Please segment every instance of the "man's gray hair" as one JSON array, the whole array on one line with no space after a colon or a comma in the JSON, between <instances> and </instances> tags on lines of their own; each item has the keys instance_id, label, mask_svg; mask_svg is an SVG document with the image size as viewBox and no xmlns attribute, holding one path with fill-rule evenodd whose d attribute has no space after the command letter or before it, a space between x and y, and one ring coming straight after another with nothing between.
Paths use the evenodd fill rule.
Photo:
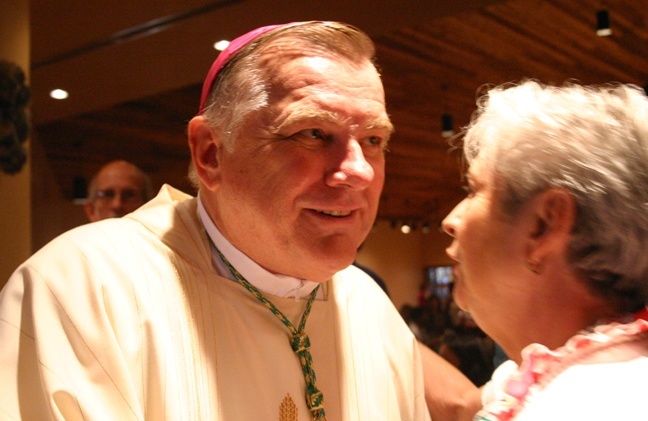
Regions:
<instances>
[{"instance_id":1,"label":"man's gray hair","mask_svg":"<svg viewBox=\"0 0 648 421\"><path fill-rule=\"evenodd\" d=\"M311 22L300 22L275 29L261 36L236 53L220 72L214 83L206 105L204 114L210 125L226 138L225 144L231 147L241 123L250 112L261 109L267 105L269 92L262 63L258 59L263 51L275 43L290 39L290 53L294 51L295 56L306 55L315 51L324 55L343 57L353 62L360 63L374 58L375 50L374 44L366 34L353 26L343 23L315 21Z\"/></svg>"}]
</instances>

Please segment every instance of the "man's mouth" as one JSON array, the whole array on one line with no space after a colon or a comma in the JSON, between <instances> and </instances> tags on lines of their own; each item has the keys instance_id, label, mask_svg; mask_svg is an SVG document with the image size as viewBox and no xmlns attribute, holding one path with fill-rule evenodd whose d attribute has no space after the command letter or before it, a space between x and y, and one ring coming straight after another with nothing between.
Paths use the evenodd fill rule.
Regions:
<instances>
[{"instance_id":1,"label":"man's mouth","mask_svg":"<svg viewBox=\"0 0 648 421\"><path fill-rule=\"evenodd\" d=\"M337 217L342 217L350 215L352 213L349 211L344 211L324 210L316 210L316 212L330 216Z\"/></svg>"}]
</instances>

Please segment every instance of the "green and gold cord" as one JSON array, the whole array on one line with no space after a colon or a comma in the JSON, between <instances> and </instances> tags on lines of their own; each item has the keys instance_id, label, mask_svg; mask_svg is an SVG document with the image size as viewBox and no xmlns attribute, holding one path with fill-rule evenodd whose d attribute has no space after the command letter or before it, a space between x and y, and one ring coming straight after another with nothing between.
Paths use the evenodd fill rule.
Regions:
<instances>
[{"instance_id":1,"label":"green and gold cord","mask_svg":"<svg viewBox=\"0 0 648 421\"><path fill-rule=\"evenodd\" d=\"M312 357L310 351L310 340L308 336L304 331L307 319L320 286L319 284L311 293L308 300L298 328L295 328L293 324L267 299L235 269L210 239L211 244L217 252L223 262L237 281L252 294L274 314L275 314L288 329L292 335L290 342L293 351L298 355L306 384L306 392L305 397L307 405L313 415L313 419L319 421L326 421L326 416L324 406L324 398L322 392L316 387L316 376L313 367Z\"/></svg>"}]
</instances>

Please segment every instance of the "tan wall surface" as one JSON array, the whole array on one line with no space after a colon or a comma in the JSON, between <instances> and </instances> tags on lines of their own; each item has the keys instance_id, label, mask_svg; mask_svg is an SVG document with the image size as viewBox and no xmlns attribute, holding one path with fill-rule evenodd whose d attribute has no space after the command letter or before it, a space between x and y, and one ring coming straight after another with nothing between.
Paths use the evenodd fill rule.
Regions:
<instances>
[{"instance_id":1,"label":"tan wall surface","mask_svg":"<svg viewBox=\"0 0 648 421\"><path fill-rule=\"evenodd\" d=\"M406 234L401 233L399 229L392 228L389 221L379 221L369 235L358 255L357 262L375 271L386 282L392 301L399 310L404 304L416 305L417 294L420 286L425 278L425 268L429 266L448 265L451 261L445 254L445 248L450 244L450 237L433 228L428 234L423 234L419 230Z\"/></svg>"},{"instance_id":2,"label":"tan wall surface","mask_svg":"<svg viewBox=\"0 0 648 421\"><path fill-rule=\"evenodd\" d=\"M32 201L33 205L32 212L32 246L34 252L57 236L70 229L88 222L82 206L74 204L70 199L63 196L60 186L38 140L36 134L32 139Z\"/></svg>"}]
</instances>

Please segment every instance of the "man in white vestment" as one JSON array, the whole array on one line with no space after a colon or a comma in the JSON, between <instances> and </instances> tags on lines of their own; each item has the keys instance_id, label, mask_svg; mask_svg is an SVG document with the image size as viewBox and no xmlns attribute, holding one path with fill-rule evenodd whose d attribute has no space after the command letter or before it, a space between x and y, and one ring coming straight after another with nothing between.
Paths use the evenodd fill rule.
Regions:
<instances>
[{"instance_id":1,"label":"man in white vestment","mask_svg":"<svg viewBox=\"0 0 648 421\"><path fill-rule=\"evenodd\" d=\"M192 159L192 176L199 189L195 199L166 185L152 201L127 216L84 225L56 238L17 269L0 295L0 419L49 420L336 420L363 421L428 420L418 344L389 299L370 277L351 265L376 216L384 178L384 152L393 129L385 108L383 86L372 60L375 47L365 34L350 26L332 22L303 22L260 28L238 38L215 61L205 82L198 115L188 123L188 138Z\"/></svg>"}]
</instances>

